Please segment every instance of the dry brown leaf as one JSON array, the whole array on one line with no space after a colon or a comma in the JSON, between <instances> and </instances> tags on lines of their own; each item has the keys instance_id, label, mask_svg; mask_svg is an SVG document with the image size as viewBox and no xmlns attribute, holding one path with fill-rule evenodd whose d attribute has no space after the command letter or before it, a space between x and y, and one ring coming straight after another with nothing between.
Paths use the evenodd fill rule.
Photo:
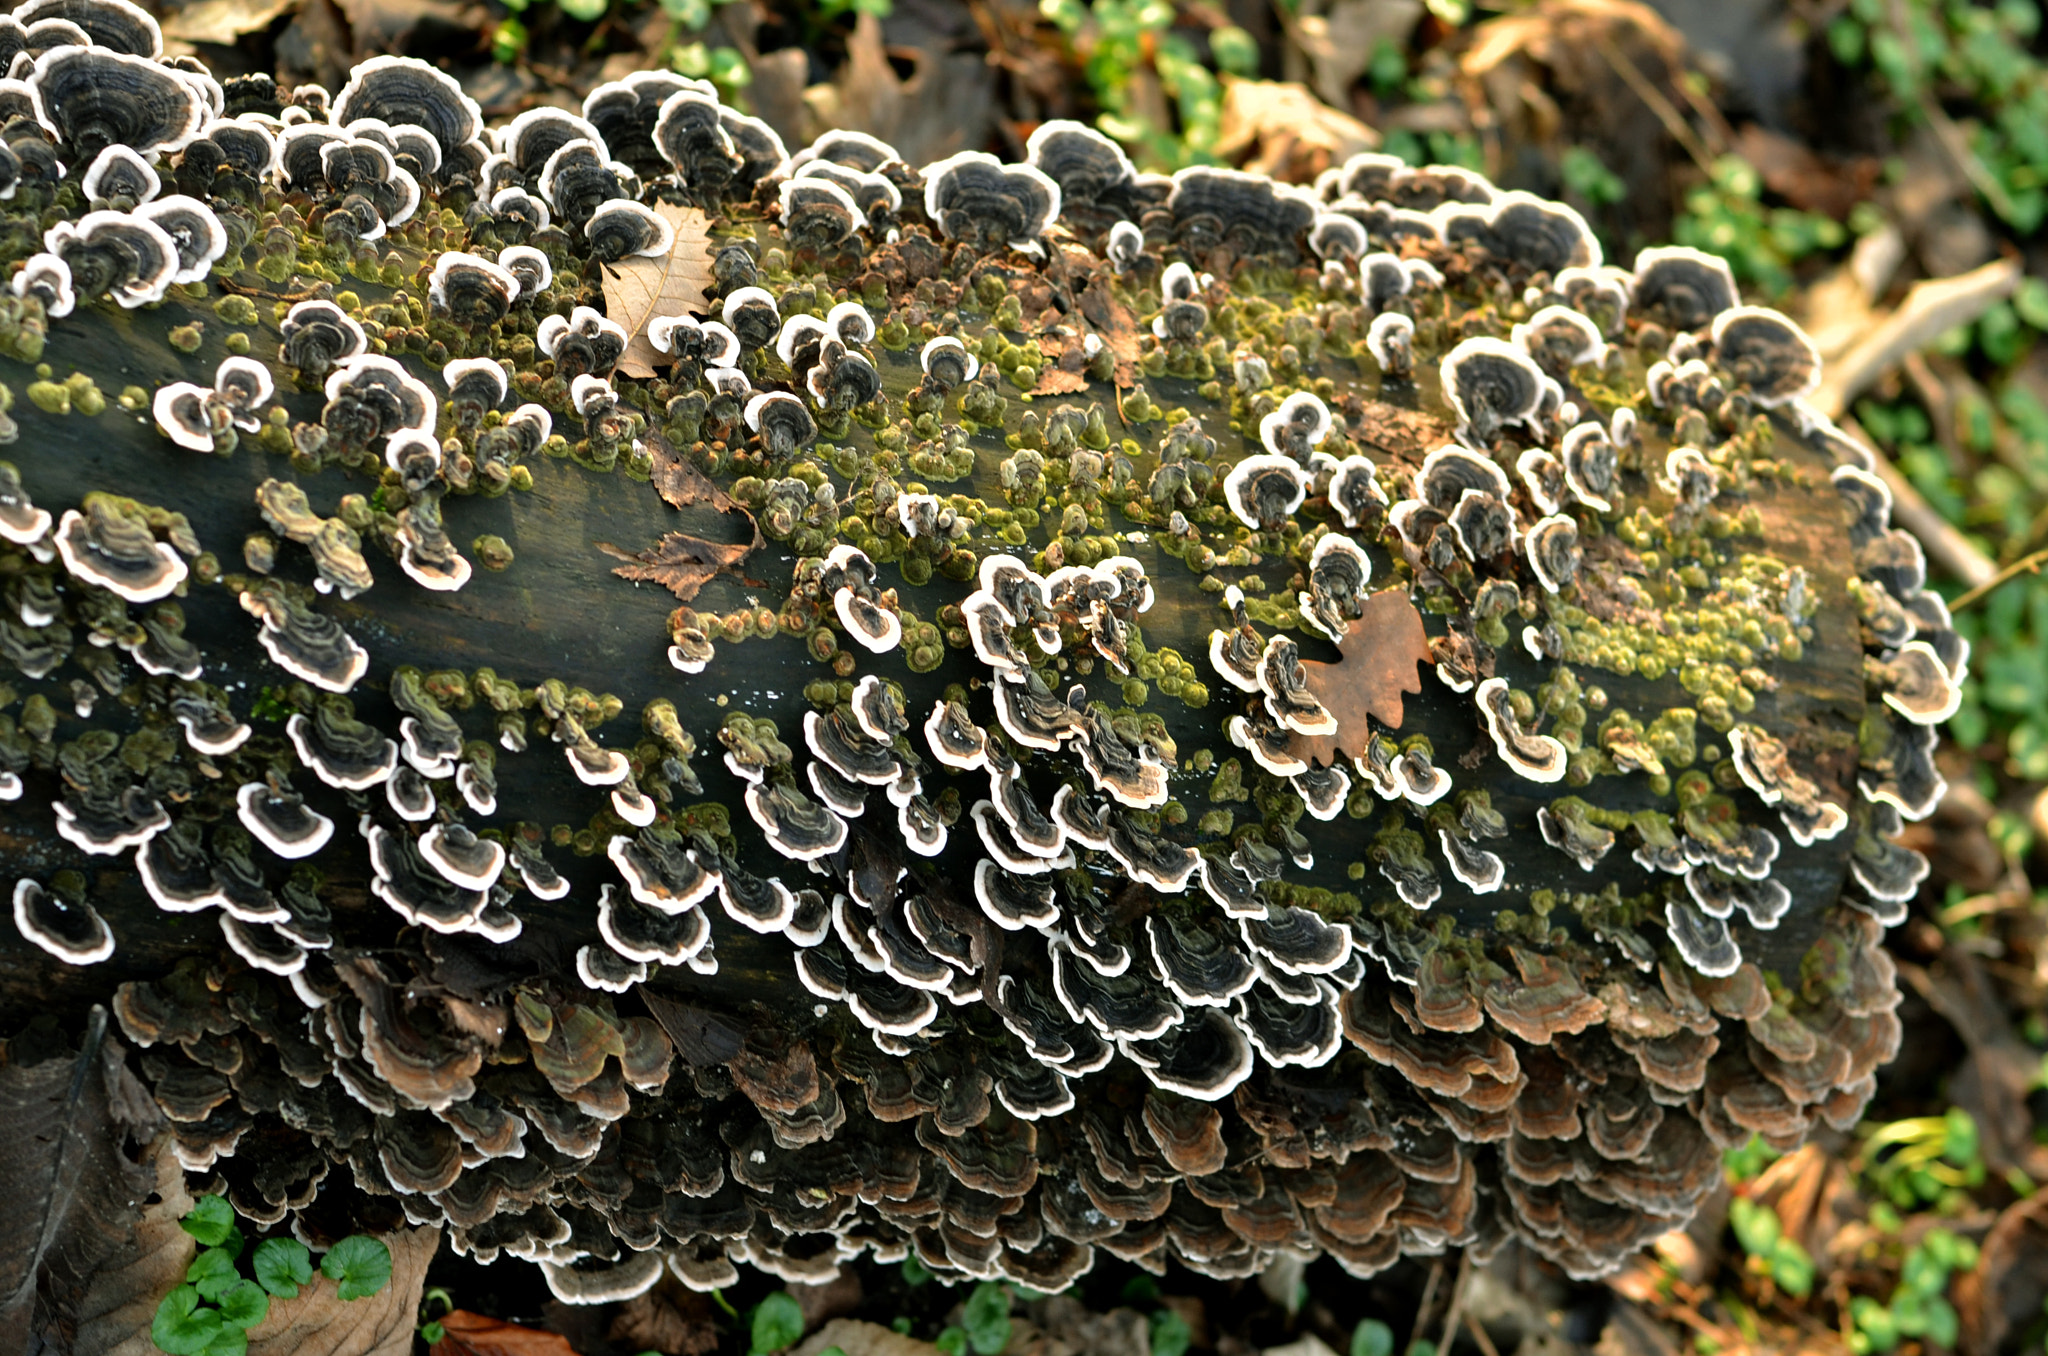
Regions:
<instances>
[{"instance_id":1,"label":"dry brown leaf","mask_svg":"<svg viewBox=\"0 0 2048 1356\"><path fill-rule=\"evenodd\" d=\"M719 544L680 532L667 533L655 547L633 554L604 541L597 544L600 551L630 563L614 568L616 576L636 581L655 582L670 590L680 602L690 602L704 585L721 573L736 572L741 562L762 542L757 529L753 542L745 544Z\"/></svg>"},{"instance_id":2,"label":"dry brown leaf","mask_svg":"<svg viewBox=\"0 0 2048 1356\"><path fill-rule=\"evenodd\" d=\"M267 29L276 19L299 8L301 0L198 0L166 14L162 24L163 35L167 40L224 45L231 45L245 35Z\"/></svg>"},{"instance_id":3,"label":"dry brown leaf","mask_svg":"<svg viewBox=\"0 0 2048 1356\"><path fill-rule=\"evenodd\" d=\"M1118 299L1107 280L1099 275L1092 279L1080 298L1079 307L1081 314L1109 349L1115 361L1115 386L1127 390L1135 384L1138 367L1140 338L1134 313Z\"/></svg>"},{"instance_id":4,"label":"dry brown leaf","mask_svg":"<svg viewBox=\"0 0 2048 1356\"><path fill-rule=\"evenodd\" d=\"M650 481L665 502L678 509L705 503L722 512L734 511L735 506L726 491L705 475L658 432L649 430L642 439L652 458Z\"/></svg>"},{"instance_id":5,"label":"dry brown leaf","mask_svg":"<svg viewBox=\"0 0 2048 1356\"><path fill-rule=\"evenodd\" d=\"M248 1332L248 1356L410 1356L427 1267L438 1249L441 1233L438 1227L406 1230L382 1237L392 1255L392 1275L389 1282L371 1296L343 1302L332 1284L316 1283L306 1287L293 1299L272 1299L266 1320Z\"/></svg>"},{"instance_id":6,"label":"dry brown leaf","mask_svg":"<svg viewBox=\"0 0 2048 1356\"><path fill-rule=\"evenodd\" d=\"M1353 154L1378 148L1379 134L1359 120L1319 100L1300 83L1235 79L1227 81L1215 148L1216 154L1235 161L1243 158L1244 167L1288 181L1304 182Z\"/></svg>"},{"instance_id":7,"label":"dry brown leaf","mask_svg":"<svg viewBox=\"0 0 2048 1356\"><path fill-rule=\"evenodd\" d=\"M558 1334L513 1324L461 1310L455 1310L439 1319L444 1334L442 1339L429 1347L430 1356L578 1356L567 1339Z\"/></svg>"},{"instance_id":8,"label":"dry brown leaf","mask_svg":"<svg viewBox=\"0 0 2048 1356\"><path fill-rule=\"evenodd\" d=\"M1368 597L1360 618L1351 622L1339 649L1343 660L1334 664L1302 660L1305 685L1337 720L1337 733L1316 739L1297 735L1290 744L1291 753L1321 765L1331 765L1339 752L1354 759L1364 753L1374 719L1387 729L1400 729L1404 714L1403 693L1419 694L1422 690L1417 665L1431 661L1428 639L1420 614L1401 589L1389 589Z\"/></svg>"},{"instance_id":9,"label":"dry brown leaf","mask_svg":"<svg viewBox=\"0 0 2048 1356\"><path fill-rule=\"evenodd\" d=\"M667 1275L654 1288L626 1302L611 1324L608 1335L611 1342L627 1351L660 1353L664 1356L704 1356L718 1348L717 1310L708 1296L691 1291Z\"/></svg>"},{"instance_id":10,"label":"dry brown leaf","mask_svg":"<svg viewBox=\"0 0 2048 1356\"><path fill-rule=\"evenodd\" d=\"M157 1202L144 1209L137 1224L132 1249L95 1274L79 1306L73 1356L159 1356L149 1333L150 1322L162 1297L181 1282L197 1248L196 1240L178 1224L195 1204L186 1187L184 1172L172 1150L173 1137L167 1133L160 1135L151 1150Z\"/></svg>"},{"instance_id":11,"label":"dry brown leaf","mask_svg":"<svg viewBox=\"0 0 2048 1356\"><path fill-rule=\"evenodd\" d=\"M792 1351L791 1356L817 1356L836 1346L848 1356L936 1356L938 1349L931 1344L914 1339L877 1324L846 1318L833 1319Z\"/></svg>"},{"instance_id":12,"label":"dry brown leaf","mask_svg":"<svg viewBox=\"0 0 2048 1356\"><path fill-rule=\"evenodd\" d=\"M603 290L607 316L625 329L630 342L615 367L623 376L652 378L656 364L666 360L646 336L647 324L657 317L701 313L706 309L706 295L712 280L707 217L701 209L656 202L652 208L673 226L676 240L665 258L631 258L603 266Z\"/></svg>"}]
</instances>

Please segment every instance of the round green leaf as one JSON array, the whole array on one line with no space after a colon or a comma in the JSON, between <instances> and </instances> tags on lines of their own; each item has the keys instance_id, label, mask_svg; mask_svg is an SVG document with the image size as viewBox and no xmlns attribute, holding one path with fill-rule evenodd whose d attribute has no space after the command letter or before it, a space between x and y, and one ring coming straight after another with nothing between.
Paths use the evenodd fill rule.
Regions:
<instances>
[{"instance_id":1,"label":"round green leaf","mask_svg":"<svg viewBox=\"0 0 2048 1356\"><path fill-rule=\"evenodd\" d=\"M262 1322L267 1315L270 1297L255 1281L240 1279L217 1297L223 1323L242 1329L250 1328Z\"/></svg>"},{"instance_id":2,"label":"round green leaf","mask_svg":"<svg viewBox=\"0 0 2048 1356\"><path fill-rule=\"evenodd\" d=\"M796 1298L785 1289L767 1296L754 1311L751 1324L752 1352L757 1353L777 1352L795 1344L803 1335L804 1322L801 1308Z\"/></svg>"},{"instance_id":3,"label":"round green leaf","mask_svg":"<svg viewBox=\"0 0 2048 1356\"><path fill-rule=\"evenodd\" d=\"M934 1345L945 1356L963 1356L967 1348L967 1332L962 1328L956 1325L943 1329L934 1340Z\"/></svg>"},{"instance_id":4,"label":"round green leaf","mask_svg":"<svg viewBox=\"0 0 2048 1356\"><path fill-rule=\"evenodd\" d=\"M203 1356L221 1332L223 1326L218 1311L200 1305L200 1297L196 1289L188 1285L181 1285L171 1290L160 1303L151 1323L151 1338L155 1345L170 1356Z\"/></svg>"},{"instance_id":5,"label":"round green leaf","mask_svg":"<svg viewBox=\"0 0 2048 1356\"><path fill-rule=\"evenodd\" d=\"M244 1329L223 1322L218 1334L205 1350L202 1356L245 1356L247 1349L247 1337Z\"/></svg>"},{"instance_id":6,"label":"round green leaf","mask_svg":"<svg viewBox=\"0 0 2048 1356\"><path fill-rule=\"evenodd\" d=\"M1161 1309L1153 1314L1150 1320L1150 1344L1152 1356L1184 1356L1191 1343L1191 1331L1185 1319L1173 1309Z\"/></svg>"},{"instance_id":7,"label":"round green leaf","mask_svg":"<svg viewBox=\"0 0 2048 1356\"><path fill-rule=\"evenodd\" d=\"M1392 1356L1394 1340L1390 1327L1379 1319L1365 1319L1360 1321L1354 1330L1350 1345L1350 1356Z\"/></svg>"},{"instance_id":8,"label":"round green leaf","mask_svg":"<svg viewBox=\"0 0 2048 1356\"><path fill-rule=\"evenodd\" d=\"M234 1256L224 1248L206 1248L198 1253L188 1267L185 1278L202 1299L213 1301L242 1278L236 1273Z\"/></svg>"},{"instance_id":9,"label":"round green leaf","mask_svg":"<svg viewBox=\"0 0 2048 1356\"><path fill-rule=\"evenodd\" d=\"M970 1344L978 1356L996 1356L1008 1345L1012 1330L1009 1314L1011 1299L1009 1288L1000 1282L986 1281L978 1284L963 1306L962 1324L966 1330Z\"/></svg>"},{"instance_id":10,"label":"round green leaf","mask_svg":"<svg viewBox=\"0 0 2048 1356\"><path fill-rule=\"evenodd\" d=\"M602 17L606 9L606 0L560 0L560 8L573 18L586 22L593 22Z\"/></svg>"},{"instance_id":11,"label":"round green leaf","mask_svg":"<svg viewBox=\"0 0 2048 1356\"><path fill-rule=\"evenodd\" d=\"M270 1294L285 1299L295 1298L300 1288L310 1282L313 1274L309 1250L297 1238L278 1237L265 1240L256 1247L252 1263L256 1281Z\"/></svg>"},{"instance_id":12,"label":"round green leaf","mask_svg":"<svg viewBox=\"0 0 2048 1356\"><path fill-rule=\"evenodd\" d=\"M354 1235L339 1241L323 1258L320 1272L337 1283L338 1297L345 1301L360 1299L379 1292L392 1276L392 1259L388 1248L381 1240L365 1235Z\"/></svg>"},{"instance_id":13,"label":"round green leaf","mask_svg":"<svg viewBox=\"0 0 2048 1356\"><path fill-rule=\"evenodd\" d=\"M181 1227L204 1246L220 1246L234 1227L234 1214L228 1202L222 1196L208 1195L197 1199L192 1210L180 1221Z\"/></svg>"}]
</instances>

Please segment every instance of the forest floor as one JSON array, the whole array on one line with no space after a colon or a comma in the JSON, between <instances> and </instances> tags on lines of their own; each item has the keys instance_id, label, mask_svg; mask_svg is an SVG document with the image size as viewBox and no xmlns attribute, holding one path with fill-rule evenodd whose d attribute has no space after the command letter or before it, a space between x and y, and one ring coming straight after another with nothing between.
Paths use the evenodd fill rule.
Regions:
<instances>
[{"instance_id":1,"label":"forest floor","mask_svg":"<svg viewBox=\"0 0 2048 1356\"><path fill-rule=\"evenodd\" d=\"M713 80L799 146L832 125L873 131L917 164L969 146L1019 153L1030 128L1049 117L1087 118L1125 142L1143 169L1221 160L1304 181L1351 152L1380 146L1418 162L1457 162L1577 205L1624 264L1639 246L1675 239L1730 256L1747 290L1804 321L1842 379L1826 394L1890 460L1902 507L1978 656L1942 758L1951 793L1911 840L1935 865L1910 918L1890 939L1904 987L1906 1044L1859 1128L1780 1159L1757 1147L1729 1155L1726 1182L1694 1223L1603 1284L1573 1284L1512 1247L1490 1261L1413 1259L1365 1284L1323 1262L1232 1284L1105 1264L1066 1296L947 1289L904 1267L866 1267L829 1286L789 1291L760 1276L716 1298L665 1287L626 1306L544 1307L525 1263L486 1268L443 1257L429 1274L422 1337L439 1356L592 1356L841 1349L848 1356L1117 1356L1510 1353L2041 1352L2048 1311L2048 962L2048 859L2048 581L2037 576L2048 537L2048 270L2039 228L2048 202L2048 83L2035 0L1976 5L1927 0L1549 0L1476 11L1464 0L799 0L201 0L163 8L167 33L226 75L258 68L339 87L351 62L392 50L446 63L495 118L538 103L574 104L595 83L656 64Z\"/></svg>"}]
</instances>

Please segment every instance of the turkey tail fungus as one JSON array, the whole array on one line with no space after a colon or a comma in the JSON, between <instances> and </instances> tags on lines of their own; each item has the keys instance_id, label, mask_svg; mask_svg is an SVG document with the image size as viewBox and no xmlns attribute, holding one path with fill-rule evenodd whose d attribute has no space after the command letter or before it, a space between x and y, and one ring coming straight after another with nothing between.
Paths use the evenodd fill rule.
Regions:
<instances>
[{"instance_id":1,"label":"turkey tail fungus","mask_svg":"<svg viewBox=\"0 0 2048 1356\"><path fill-rule=\"evenodd\" d=\"M700 82L635 76L567 114L491 129L453 80L411 59L377 58L332 98L206 77L138 55L59 45L32 62L0 237L15 283L0 298L0 839L17 931L0 938L0 1014L113 1012L192 1172L308 1240L431 1221L463 1255L536 1259L566 1302L731 1281L735 1262L815 1283L860 1254L1056 1291L1108 1254L1230 1277L1320 1252L1364 1277L1404 1256L1521 1243L1584 1278L1685 1221L1718 1177L1718 1148L1852 1126L1901 1036L1884 938L1928 868L1892 837L1942 793L1932 746L1969 658L1863 450L1806 403L1818 359L1790 320L1740 303L1720 260L1667 248L1614 268L1569 208L1367 155L1312 191L1225 169L1148 176L1077 124L1032 139L1029 165L968 152L920 169L874 138L837 132L794 154ZM116 142L179 199L92 201L81 183ZM687 300L628 314L619 296Z\"/></svg>"}]
</instances>

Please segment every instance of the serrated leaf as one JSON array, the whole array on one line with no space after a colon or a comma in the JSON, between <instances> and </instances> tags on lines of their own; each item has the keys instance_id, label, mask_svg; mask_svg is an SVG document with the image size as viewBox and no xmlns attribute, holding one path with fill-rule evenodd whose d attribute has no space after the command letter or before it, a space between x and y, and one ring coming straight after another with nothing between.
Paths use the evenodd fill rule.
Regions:
<instances>
[{"instance_id":1,"label":"serrated leaf","mask_svg":"<svg viewBox=\"0 0 2048 1356\"><path fill-rule=\"evenodd\" d=\"M603 290L607 316L625 329L630 341L615 370L628 377L652 378L656 364L668 361L646 336L647 325L656 317L703 313L712 279L707 218L701 209L657 202L652 208L675 228L674 245L663 258L633 257L603 266Z\"/></svg>"}]
</instances>

